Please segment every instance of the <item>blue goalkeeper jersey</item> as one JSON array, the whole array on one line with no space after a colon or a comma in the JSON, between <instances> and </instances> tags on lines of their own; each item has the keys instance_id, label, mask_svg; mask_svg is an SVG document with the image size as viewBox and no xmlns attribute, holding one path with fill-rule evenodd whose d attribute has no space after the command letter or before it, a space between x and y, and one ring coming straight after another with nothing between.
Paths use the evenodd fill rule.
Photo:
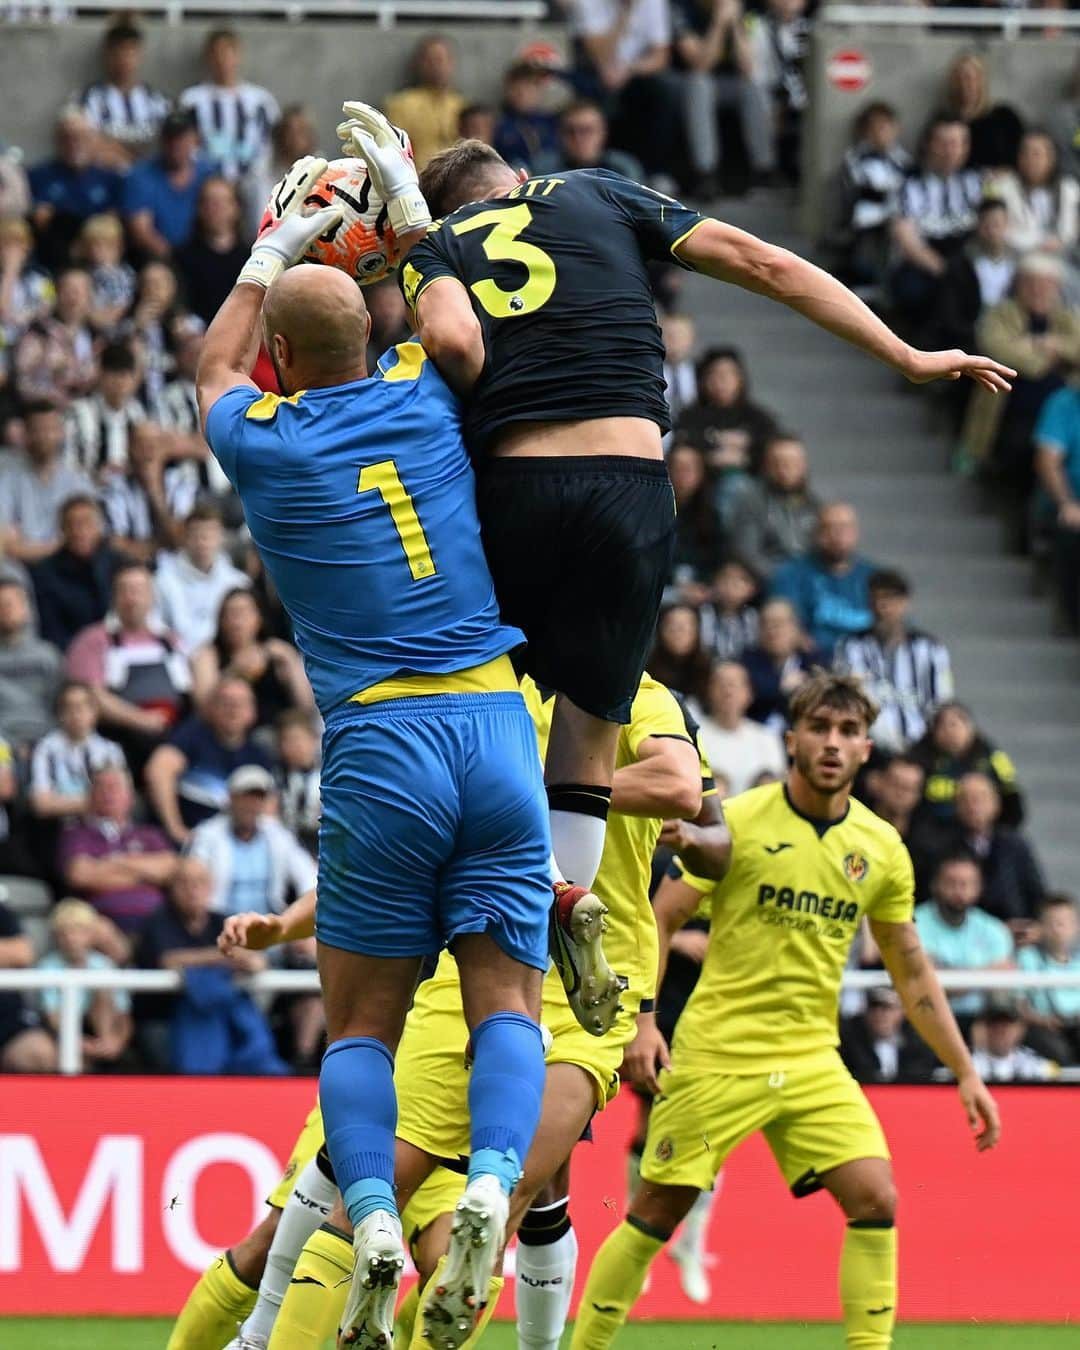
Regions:
<instances>
[{"instance_id":1,"label":"blue goalkeeper jersey","mask_svg":"<svg viewBox=\"0 0 1080 1350\"><path fill-rule=\"evenodd\" d=\"M525 641L519 629L502 624L481 542L474 498L474 478L463 440L458 401L415 341L385 353L373 378L283 397L240 386L225 392L211 408L207 421L208 442L241 500L249 530L290 618L320 710L324 714L356 693L401 676L450 674L487 663Z\"/></svg>"}]
</instances>

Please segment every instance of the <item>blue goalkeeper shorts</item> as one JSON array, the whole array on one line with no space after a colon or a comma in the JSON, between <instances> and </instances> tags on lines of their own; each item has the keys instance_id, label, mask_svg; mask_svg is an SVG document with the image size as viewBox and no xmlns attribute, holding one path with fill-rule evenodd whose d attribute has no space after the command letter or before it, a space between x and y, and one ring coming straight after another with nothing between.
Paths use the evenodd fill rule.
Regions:
<instances>
[{"instance_id":1,"label":"blue goalkeeper shorts","mask_svg":"<svg viewBox=\"0 0 1080 1350\"><path fill-rule=\"evenodd\" d=\"M535 728L519 692L496 692L399 698L369 705L349 703L333 711L326 721L321 787L322 804L316 932L321 943L364 954L388 957L421 956L436 952L462 934L487 932L509 956L543 971L548 965L547 921L552 897L548 814Z\"/></svg>"}]
</instances>

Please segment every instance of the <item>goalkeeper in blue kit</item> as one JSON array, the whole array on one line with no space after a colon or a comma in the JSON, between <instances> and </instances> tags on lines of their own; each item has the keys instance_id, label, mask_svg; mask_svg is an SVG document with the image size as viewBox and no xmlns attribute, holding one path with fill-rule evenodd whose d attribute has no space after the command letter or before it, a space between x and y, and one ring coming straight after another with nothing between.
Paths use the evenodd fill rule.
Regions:
<instances>
[{"instance_id":1,"label":"goalkeeper in blue kit","mask_svg":"<svg viewBox=\"0 0 1080 1350\"><path fill-rule=\"evenodd\" d=\"M460 1307L483 1299L503 1235L510 1198L539 1117L545 1057L538 1020L551 903L550 840L535 734L509 658L523 634L501 621L481 543L457 400L417 342L387 352L370 380L365 362L370 323L359 288L343 274L324 267L289 268L340 215L333 205L306 217L299 210L326 161L299 160L275 193L277 226L261 237L207 334L196 383L207 440L240 497L251 535L287 610L325 725L317 937L329 1041L319 1081L326 1141L354 1233L354 1271L341 1334L342 1344L388 1346L403 1249L395 1201L393 1057L423 956L453 944L474 1060L470 1078L471 1154L467 1187L458 1208ZM248 376L263 336L283 393L262 394Z\"/></svg>"}]
</instances>

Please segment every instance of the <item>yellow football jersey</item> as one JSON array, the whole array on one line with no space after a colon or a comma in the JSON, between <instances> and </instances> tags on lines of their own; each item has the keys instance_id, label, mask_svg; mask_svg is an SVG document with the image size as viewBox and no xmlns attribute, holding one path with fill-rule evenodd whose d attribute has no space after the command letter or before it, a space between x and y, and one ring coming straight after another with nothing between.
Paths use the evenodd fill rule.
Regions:
<instances>
[{"instance_id":1,"label":"yellow football jersey","mask_svg":"<svg viewBox=\"0 0 1080 1350\"><path fill-rule=\"evenodd\" d=\"M680 1068L756 1073L782 1069L798 1058L819 1053L838 1044L838 1004L842 975L854 937L864 916L897 923L912 919L915 885L910 857L896 830L854 798L841 821L816 823L791 805L784 783L755 788L727 800L723 808L732 839L731 868L718 884L682 873L685 881L711 900L710 941L700 978L678 1024L673 1049Z\"/></svg>"},{"instance_id":2,"label":"yellow football jersey","mask_svg":"<svg viewBox=\"0 0 1080 1350\"><path fill-rule=\"evenodd\" d=\"M655 923L648 897L652 860L662 823L659 819L623 815L613 810L607 820L605 844L593 891L609 909L608 927L604 937L604 950L612 969L628 977L630 990L645 1000L655 997L658 944ZM683 710L668 688L644 673L631 708L631 721L620 729L615 770L636 763L641 744L651 736L691 740ZM537 728L542 758L546 755L555 701L554 693L544 697L530 677L525 677L520 689ZM707 766L703 766L703 780L708 776Z\"/></svg>"}]
</instances>

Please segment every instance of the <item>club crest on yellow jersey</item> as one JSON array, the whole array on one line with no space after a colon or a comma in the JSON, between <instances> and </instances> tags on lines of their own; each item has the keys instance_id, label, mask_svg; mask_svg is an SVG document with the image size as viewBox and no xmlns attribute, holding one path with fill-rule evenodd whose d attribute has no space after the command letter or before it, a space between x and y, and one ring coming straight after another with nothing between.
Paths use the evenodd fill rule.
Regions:
<instances>
[{"instance_id":1,"label":"club crest on yellow jersey","mask_svg":"<svg viewBox=\"0 0 1080 1350\"><path fill-rule=\"evenodd\" d=\"M865 856L857 852L851 852L844 857L842 865L845 877L852 882L861 883L866 877L869 871L869 862Z\"/></svg>"}]
</instances>

